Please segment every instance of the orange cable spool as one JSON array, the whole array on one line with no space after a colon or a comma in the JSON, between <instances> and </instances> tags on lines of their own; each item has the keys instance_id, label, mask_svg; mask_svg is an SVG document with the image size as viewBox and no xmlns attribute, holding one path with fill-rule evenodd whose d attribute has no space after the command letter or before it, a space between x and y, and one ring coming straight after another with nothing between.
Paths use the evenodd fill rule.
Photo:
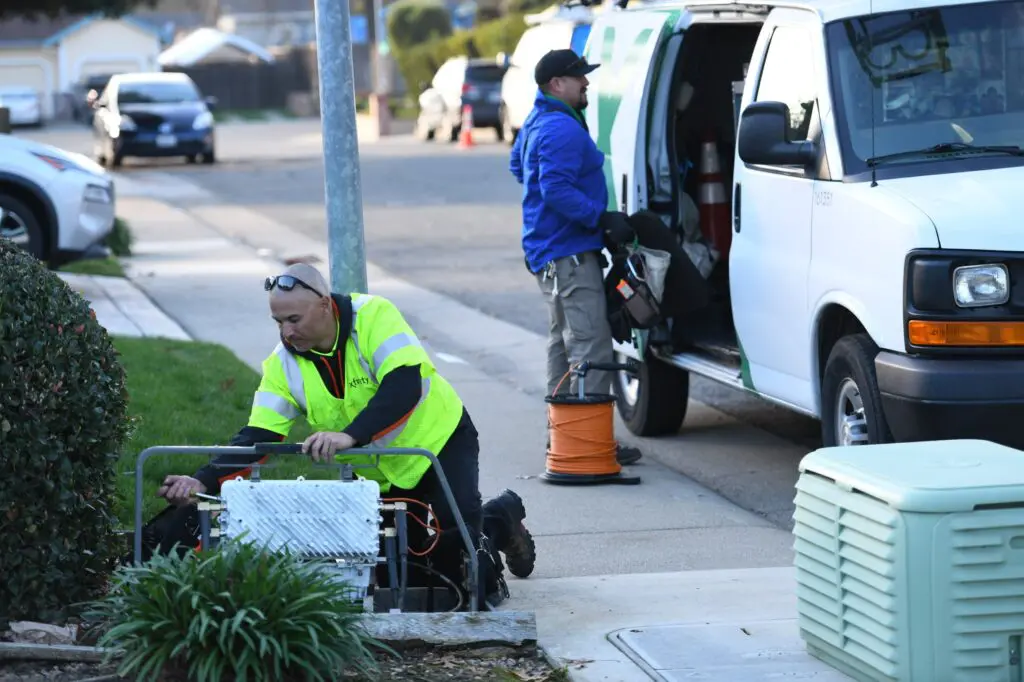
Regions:
<instances>
[{"instance_id":1,"label":"orange cable spool","mask_svg":"<svg viewBox=\"0 0 1024 682\"><path fill-rule=\"evenodd\" d=\"M547 396L550 443L547 453L546 472L539 477L545 482L562 485L626 484L633 485L641 482L640 477L622 476L622 466L617 461L618 444L614 436L614 412L615 396L607 394L586 394L584 390L584 374L593 369L630 369L630 365L588 363L584 362L570 369L562 378L551 395ZM579 389L576 395L558 393L562 384L574 371L578 374Z\"/></svg>"}]
</instances>

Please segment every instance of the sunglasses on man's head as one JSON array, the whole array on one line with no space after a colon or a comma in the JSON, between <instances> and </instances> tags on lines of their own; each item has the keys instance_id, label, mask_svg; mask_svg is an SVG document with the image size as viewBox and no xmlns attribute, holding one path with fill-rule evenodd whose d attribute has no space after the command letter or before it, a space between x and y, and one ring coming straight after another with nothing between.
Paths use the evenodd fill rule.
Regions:
<instances>
[{"instance_id":1,"label":"sunglasses on man's head","mask_svg":"<svg viewBox=\"0 0 1024 682\"><path fill-rule=\"evenodd\" d=\"M283 291L292 291L297 286L304 288L320 296L324 295L300 279L290 275L280 275L266 278L264 285L265 291L270 291L276 286Z\"/></svg>"}]
</instances>

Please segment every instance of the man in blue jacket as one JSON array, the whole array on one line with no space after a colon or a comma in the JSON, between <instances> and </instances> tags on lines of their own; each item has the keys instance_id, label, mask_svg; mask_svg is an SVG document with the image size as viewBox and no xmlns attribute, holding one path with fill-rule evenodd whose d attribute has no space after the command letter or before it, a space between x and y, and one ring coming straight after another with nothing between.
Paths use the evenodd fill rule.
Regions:
<instances>
[{"instance_id":1,"label":"man in blue jacket","mask_svg":"<svg viewBox=\"0 0 1024 682\"><path fill-rule=\"evenodd\" d=\"M591 138L582 113L587 105L587 75L597 68L569 49L551 50L536 65L535 80L539 88L534 107L521 128L511 151L510 170L523 187L523 246L527 268L534 274L549 304L550 322L547 370L548 395L552 395L561 381L561 391L576 393L576 377L562 381L571 366L583 361L614 362L613 339L607 316L603 269L606 262L601 252L606 244L622 244L634 237L624 214L607 210L609 199L604 173L604 156ZM611 393L611 373L595 370L586 376L587 393ZM619 446L618 461L624 465L636 462L642 456L637 449Z\"/></svg>"}]
</instances>

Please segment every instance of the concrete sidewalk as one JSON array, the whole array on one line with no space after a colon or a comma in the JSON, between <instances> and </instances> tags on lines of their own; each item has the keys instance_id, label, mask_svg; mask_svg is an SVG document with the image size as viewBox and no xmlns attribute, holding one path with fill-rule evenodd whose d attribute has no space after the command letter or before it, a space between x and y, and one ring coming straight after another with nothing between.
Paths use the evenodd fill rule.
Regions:
<instances>
[{"instance_id":1,"label":"concrete sidewalk","mask_svg":"<svg viewBox=\"0 0 1024 682\"><path fill-rule=\"evenodd\" d=\"M641 486L570 488L547 486L536 477L544 470L546 411L538 396L543 390L543 339L417 287L370 266L369 292L389 297L403 310L444 374L460 392L481 434L481 489L486 498L509 486L523 496L539 551L536 572L527 580L510 579L511 599L503 608L536 611L542 646L578 680L672 680L695 675L712 680L762 680L780 676L832 680L846 679L806 655L796 630L791 535L662 465L646 460L629 471L643 479ZM134 196L119 195L119 213L131 223L138 241L127 271L132 279L193 338L223 344L256 370L278 341L276 328L269 317L262 279L281 270L283 257L312 255L327 275L325 247L259 215L233 207L209 206L188 213L136 191ZM765 433L736 428L742 446L773 445ZM696 403L694 420L720 421L728 418Z\"/></svg>"},{"instance_id":2,"label":"concrete sidewalk","mask_svg":"<svg viewBox=\"0 0 1024 682\"><path fill-rule=\"evenodd\" d=\"M156 306L143 291L128 280L118 277L86 275L60 272L56 273L85 299L96 314L97 321L110 335L134 337L159 337L180 340L191 340L190 336L172 319Z\"/></svg>"}]
</instances>

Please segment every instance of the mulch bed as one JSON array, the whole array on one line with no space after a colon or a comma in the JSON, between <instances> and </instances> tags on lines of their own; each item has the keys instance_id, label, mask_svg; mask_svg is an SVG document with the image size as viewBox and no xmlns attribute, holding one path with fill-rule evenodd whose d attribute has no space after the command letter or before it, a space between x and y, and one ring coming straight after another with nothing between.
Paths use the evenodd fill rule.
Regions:
<instances>
[{"instance_id":1,"label":"mulch bed","mask_svg":"<svg viewBox=\"0 0 1024 682\"><path fill-rule=\"evenodd\" d=\"M442 651L434 650L404 651L400 660L383 654L379 659L381 674L374 682L562 682L569 680L564 672L552 669L535 650L518 651L502 647L459 651ZM0 662L0 682L84 682L88 680L110 682L122 679L115 676L117 666L85 663L19 662ZM367 678L349 674L339 678L350 682L371 682Z\"/></svg>"}]
</instances>

